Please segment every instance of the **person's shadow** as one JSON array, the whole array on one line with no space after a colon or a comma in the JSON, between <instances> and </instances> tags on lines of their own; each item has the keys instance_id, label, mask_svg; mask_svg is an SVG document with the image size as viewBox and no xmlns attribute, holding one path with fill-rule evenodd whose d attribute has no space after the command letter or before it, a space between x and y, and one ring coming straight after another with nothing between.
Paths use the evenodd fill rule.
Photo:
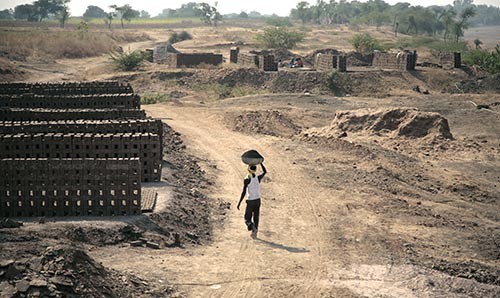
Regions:
<instances>
[{"instance_id":1,"label":"person's shadow","mask_svg":"<svg viewBox=\"0 0 500 298\"><path fill-rule=\"evenodd\" d=\"M292 253L306 253L311 251L307 250L309 249L303 248L292 247L277 243L265 240L260 238L257 238L254 240L260 243L271 247L274 248L282 249Z\"/></svg>"}]
</instances>

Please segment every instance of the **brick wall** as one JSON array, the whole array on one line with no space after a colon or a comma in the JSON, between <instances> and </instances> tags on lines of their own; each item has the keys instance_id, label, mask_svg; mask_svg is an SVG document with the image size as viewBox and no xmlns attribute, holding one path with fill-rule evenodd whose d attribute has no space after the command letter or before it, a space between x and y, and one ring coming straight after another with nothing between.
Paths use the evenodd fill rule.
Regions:
<instances>
[{"instance_id":1,"label":"brick wall","mask_svg":"<svg viewBox=\"0 0 500 298\"><path fill-rule=\"evenodd\" d=\"M315 67L317 71L329 71L333 69L336 69L341 72L346 72L347 70L347 57L343 56L327 54L318 53L315 59Z\"/></svg>"},{"instance_id":2,"label":"brick wall","mask_svg":"<svg viewBox=\"0 0 500 298\"><path fill-rule=\"evenodd\" d=\"M238 64L244 67L253 67L258 68L259 66L259 59L257 55L244 54L240 53L239 52L237 62L238 60Z\"/></svg>"},{"instance_id":3,"label":"brick wall","mask_svg":"<svg viewBox=\"0 0 500 298\"><path fill-rule=\"evenodd\" d=\"M168 65L168 66L173 68L186 67L192 67L197 66L201 64L214 65L220 65L223 61L223 57L221 54L205 53L165 53L165 55L160 58L158 58L155 62Z\"/></svg>"},{"instance_id":4,"label":"brick wall","mask_svg":"<svg viewBox=\"0 0 500 298\"><path fill-rule=\"evenodd\" d=\"M91 81L89 82L42 82L38 83L16 82L12 82L0 83L0 94L23 94L28 93L40 95L57 95L68 94L72 95L97 94L133 93L132 87L128 84L121 84L116 81Z\"/></svg>"},{"instance_id":5,"label":"brick wall","mask_svg":"<svg viewBox=\"0 0 500 298\"><path fill-rule=\"evenodd\" d=\"M0 121L39 121L62 120L76 120L81 119L98 120L121 119L144 119L146 116L144 110L132 109L72 109L68 110L60 109L46 109L0 108Z\"/></svg>"},{"instance_id":6,"label":"brick wall","mask_svg":"<svg viewBox=\"0 0 500 298\"><path fill-rule=\"evenodd\" d=\"M140 162L138 158L129 158L125 159L0 159L0 217L64 216L95 215L99 216L122 215L135 215L141 213L141 196L140 183L141 179Z\"/></svg>"},{"instance_id":7,"label":"brick wall","mask_svg":"<svg viewBox=\"0 0 500 298\"><path fill-rule=\"evenodd\" d=\"M161 165L162 155L159 137L157 134L145 133L130 134L132 133L102 134L78 133L40 133L36 134L8 134L0 135L0 159L13 158L86 158L139 158L141 163L141 174L143 182L147 182L160 181L161 175Z\"/></svg>"},{"instance_id":8,"label":"brick wall","mask_svg":"<svg viewBox=\"0 0 500 298\"><path fill-rule=\"evenodd\" d=\"M432 56L438 60L439 65L441 65L443 69L447 69L449 70L455 68L460 68L461 66L461 53L459 52L450 52L432 51Z\"/></svg>"},{"instance_id":9,"label":"brick wall","mask_svg":"<svg viewBox=\"0 0 500 298\"><path fill-rule=\"evenodd\" d=\"M163 126L160 120L147 119L144 111L140 110L139 99L130 86L111 81L98 82L46 83L0 83L0 207L0 216L29 216L122 215L139 214L141 210L141 182L159 181L161 177Z\"/></svg>"},{"instance_id":10,"label":"brick wall","mask_svg":"<svg viewBox=\"0 0 500 298\"><path fill-rule=\"evenodd\" d=\"M396 54L392 53L375 52L373 57L372 66L377 67L389 69L411 70L415 70L417 55L411 52L401 52Z\"/></svg>"}]
</instances>

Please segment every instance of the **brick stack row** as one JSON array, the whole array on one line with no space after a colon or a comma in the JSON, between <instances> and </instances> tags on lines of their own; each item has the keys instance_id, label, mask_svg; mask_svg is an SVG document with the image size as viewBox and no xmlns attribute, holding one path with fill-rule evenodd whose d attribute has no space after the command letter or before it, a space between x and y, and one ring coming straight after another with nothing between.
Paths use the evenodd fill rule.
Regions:
<instances>
[{"instance_id":1,"label":"brick stack row","mask_svg":"<svg viewBox=\"0 0 500 298\"><path fill-rule=\"evenodd\" d=\"M417 59L417 55L416 52L405 52L393 53L375 52L372 62L372 66L388 69L411 70L415 70L416 63Z\"/></svg>"},{"instance_id":2,"label":"brick stack row","mask_svg":"<svg viewBox=\"0 0 500 298\"><path fill-rule=\"evenodd\" d=\"M147 119L144 111L140 109L140 99L129 86L110 81L82 83L9 83L1 85L0 100L0 216L14 217L37 216L68 216L93 215L102 216L139 214L141 210L141 182L160 181L161 172L163 128L160 120Z\"/></svg>"},{"instance_id":3,"label":"brick stack row","mask_svg":"<svg viewBox=\"0 0 500 298\"><path fill-rule=\"evenodd\" d=\"M275 59L274 55L262 55L264 56L259 56L259 63L258 65L260 70L265 71L278 71L278 65L275 61Z\"/></svg>"},{"instance_id":4,"label":"brick stack row","mask_svg":"<svg viewBox=\"0 0 500 298\"><path fill-rule=\"evenodd\" d=\"M315 67L317 71L329 71L333 69L335 69L339 71L340 72L346 72L347 70L347 57L345 56L318 53L315 60Z\"/></svg>"},{"instance_id":5,"label":"brick stack row","mask_svg":"<svg viewBox=\"0 0 500 298\"><path fill-rule=\"evenodd\" d=\"M114 159L28 159L0 159L0 205L0 217L66 216L90 216L136 215L141 213L141 185L140 158Z\"/></svg>"}]
</instances>

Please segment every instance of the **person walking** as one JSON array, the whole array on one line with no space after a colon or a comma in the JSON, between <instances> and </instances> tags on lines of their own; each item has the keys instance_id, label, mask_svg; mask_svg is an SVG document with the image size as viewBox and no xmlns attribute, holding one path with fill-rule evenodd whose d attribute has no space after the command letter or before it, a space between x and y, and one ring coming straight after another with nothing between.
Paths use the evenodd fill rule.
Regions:
<instances>
[{"instance_id":1,"label":"person walking","mask_svg":"<svg viewBox=\"0 0 500 298\"><path fill-rule=\"evenodd\" d=\"M257 237L259 222L260 207L261 203L260 184L262 178L266 175L267 171L263 163L260 163L263 173L257 176L256 174L257 166L253 165L248 166L248 170L249 174L245 177L244 182L243 189L237 207L238 211L242 202L248 191L248 197L246 201L246 208L244 216L245 221L248 231L252 231L251 235L254 239Z\"/></svg>"}]
</instances>

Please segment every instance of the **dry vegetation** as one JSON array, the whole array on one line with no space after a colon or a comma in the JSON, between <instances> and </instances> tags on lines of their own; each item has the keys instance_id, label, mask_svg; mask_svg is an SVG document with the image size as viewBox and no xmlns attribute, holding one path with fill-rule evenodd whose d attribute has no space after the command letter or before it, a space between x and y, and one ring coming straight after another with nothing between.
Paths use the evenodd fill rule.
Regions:
<instances>
[{"instance_id":1,"label":"dry vegetation","mask_svg":"<svg viewBox=\"0 0 500 298\"><path fill-rule=\"evenodd\" d=\"M0 29L0 55L5 56L12 60L23 61L28 58L41 59L76 58L82 58L96 56L110 51L116 48L119 44L145 40L150 39L148 35L144 33L122 32L78 31L46 30L41 29L23 30L10 30Z\"/></svg>"}]
</instances>

